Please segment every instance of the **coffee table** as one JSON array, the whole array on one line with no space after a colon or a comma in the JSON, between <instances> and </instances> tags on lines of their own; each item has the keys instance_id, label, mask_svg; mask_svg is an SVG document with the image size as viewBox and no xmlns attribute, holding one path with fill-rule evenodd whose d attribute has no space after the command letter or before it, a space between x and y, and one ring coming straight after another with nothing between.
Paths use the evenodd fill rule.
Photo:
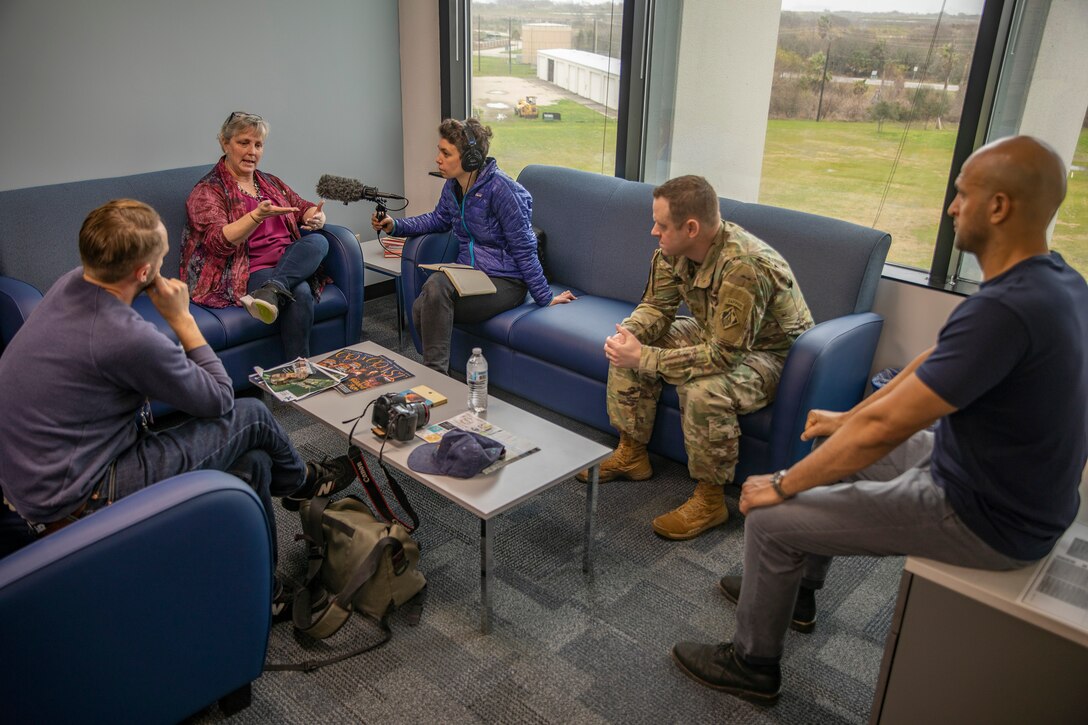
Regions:
<instances>
[{"instance_id":1,"label":"coffee table","mask_svg":"<svg viewBox=\"0 0 1088 725\"><path fill-rule=\"evenodd\" d=\"M610 449L490 395L485 416L488 421L517 436L534 442L540 450L507 465L492 474L465 479L419 473L408 468L407 459L411 450L423 443L418 438L406 443L387 441L382 459L386 464L438 493L476 516L480 522L480 627L485 634L491 630L492 557L493 533L488 527L492 519L586 468L590 468L584 528L583 572L591 576L599 463L611 453ZM349 347L372 354L388 356L416 377L349 395L330 390L291 404L347 436L352 424L344 421L359 415L370 401L385 393L396 393L418 385L426 385L447 396L449 402L431 409L431 423L440 422L467 410L467 386L372 342L367 342ZM357 427L354 440L357 445L376 456L383 441L371 433L370 411ZM311 357L316 363L332 353Z\"/></svg>"}]
</instances>

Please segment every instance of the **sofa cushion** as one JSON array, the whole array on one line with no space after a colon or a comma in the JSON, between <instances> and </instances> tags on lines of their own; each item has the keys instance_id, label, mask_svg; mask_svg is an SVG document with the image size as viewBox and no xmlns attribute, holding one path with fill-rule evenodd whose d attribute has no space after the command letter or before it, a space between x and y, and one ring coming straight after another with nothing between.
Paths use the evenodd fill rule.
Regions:
<instances>
[{"instance_id":1,"label":"sofa cushion","mask_svg":"<svg viewBox=\"0 0 1088 725\"><path fill-rule=\"evenodd\" d=\"M570 304L538 309L530 314L521 315L512 326L507 343L514 350L564 367L596 380L606 381L609 364L603 352L604 339L615 332L615 325L630 315L634 306L629 302L590 295L583 295Z\"/></svg>"},{"instance_id":2,"label":"sofa cushion","mask_svg":"<svg viewBox=\"0 0 1088 725\"><path fill-rule=\"evenodd\" d=\"M884 232L823 216L758 204L743 204L732 210L726 219L734 222L771 244L789 263L796 277L816 323L846 315L871 309L890 243L890 236Z\"/></svg>"},{"instance_id":3,"label":"sofa cushion","mask_svg":"<svg viewBox=\"0 0 1088 725\"><path fill-rule=\"evenodd\" d=\"M219 351L269 336L267 326L247 313L244 308L232 307L217 309L190 303L190 309L204 337L213 350ZM315 323L345 315L347 308L347 302L342 292L334 285L328 285L323 292L321 303L315 307ZM177 341L176 336L147 296L142 295L135 300L133 307L146 319L152 322L171 339Z\"/></svg>"},{"instance_id":4,"label":"sofa cushion","mask_svg":"<svg viewBox=\"0 0 1088 725\"><path fill-rule=\"evenodd\" d=\"M539 310L546 309L538 306L527 294L523 303L517 307L508 310L480 323L468 324L458 323L457 327L466 331L471 335L511 347L510 336L511 332L516 322L523 317ZM568 289L578 298L583 293L579 290L554 284L549 285L553 296L557 295ZM560 305L556 308L566 307L570 305Z\"/></svg>"},{"instance_id":5,"label":"sofa cushion","mask_svg":"<svg viewBox=\"0 0 1088 725\"><path fill-rule=\"evenodd\" d=\"M217 318L224 329L228 346L232 347L244 343L268 337L268 326L250 315L243 307L232 307L222 308L204 308ZM329 284L322 292L321 302L314 309L314 323L346 314L347 302L342 291L334 285Z\"/></svg>"},{"instance_id":6,"label":"sofa cushion","mask_svg":"<svg viewBox=\"0 0 1088 725\"><path fill-rule=\"evenodd\" d=\"M190 303L190 310L203 336L212 349L218 351L227 347L227 340L224 328L218 319L206 308ZM150 321L171 340L178 341L177 337L147 295L141 295L133 302L133 308L146 320Z\"/></svg>"},{"instance_id":7,"label":"sofa cushion","mask_svg":"<svg viewBox=\"0 0 1088 725\"><path fill-rule=\"evenodd\" d=\"M79 265L78 234L85 217L95 208L114 198L133 198L150 204L160 215L168 234L169 249L163 264L163 273L172 277L178 276L181 238L186 220L185 202L189 191L212 167L210 163L197 166L102 179L62 183L0 192L0 217L5 221L0 227L0 273L23 280L44 292L63 274Z\"/></svg>"}]
</instances>

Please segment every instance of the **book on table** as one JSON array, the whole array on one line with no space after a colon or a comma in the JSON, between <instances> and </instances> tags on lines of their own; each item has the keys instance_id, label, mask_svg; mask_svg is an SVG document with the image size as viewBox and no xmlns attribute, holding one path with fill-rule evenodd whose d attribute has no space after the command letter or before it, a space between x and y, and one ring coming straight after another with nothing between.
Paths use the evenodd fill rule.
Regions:
<instances>
[{"instance_id":1,"label":"book on table","mask_svg":"<svg viewBox=\"0 0 1088 725\"><path fill-rule=\"evenodd\" d=\"M494 293L497 291L495 285L485 273L468 265L452 263L419 264L420 269L444 272L461 296L469 296Z\"/></svg>"},{"instance_id":2,"label":"book on table","mask_svg":"<svg viewBox=\"0 0 1088 725\"><path fill-rule=\"evenodd\" d=\"M378 240L383 249L383 256L387 258L398 258L402 256L403 246L407 238L399 237L392 237L387 236Z\"/></svg>"},{"instance_id":3,"label":"book on table","mask_svg":"<svg viewBox=\"0 0 1088 725\"><path fill-rule=\"evenodd\" d=\"M398 394L404 396L406 402L425 402L431 407L436 407L445 404L448 400L447 396L428 386L423 385L419 385L403 391Z\"/></svg>"},{"instance_id":4,"label":"book on table","mask_svg":"<svg viewBox=\"0 0 1088 725\"><path fill-rule=\"evenodd\" d=\"M437 443L450 430L459 429L478 433L502 443L505 449L504 456L483 469L480 475L487 475L500 469L506 465L540 450L534 443L511 433L483 419L471 412L466 411L445 421L428 425L416 431L416 436L428 443Z\"/></svg>"}]
</instances>

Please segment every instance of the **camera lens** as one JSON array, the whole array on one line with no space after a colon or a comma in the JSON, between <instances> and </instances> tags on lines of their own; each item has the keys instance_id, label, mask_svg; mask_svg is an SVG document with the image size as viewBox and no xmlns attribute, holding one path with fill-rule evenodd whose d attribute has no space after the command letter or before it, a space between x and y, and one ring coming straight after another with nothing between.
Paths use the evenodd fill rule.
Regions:
<instances>
[{"instance_id":1,"label":"camera lens","mask_svg":"<svg viewBox=\"0 0 1088 725\"><path fill-rule=\"evenodd\" d=\"M413 402L411 403L406 403L405 407L412 411L415 417L415 428L421 428L429 423L430 406L424 402Z\"/></svg>"}]
</instances>

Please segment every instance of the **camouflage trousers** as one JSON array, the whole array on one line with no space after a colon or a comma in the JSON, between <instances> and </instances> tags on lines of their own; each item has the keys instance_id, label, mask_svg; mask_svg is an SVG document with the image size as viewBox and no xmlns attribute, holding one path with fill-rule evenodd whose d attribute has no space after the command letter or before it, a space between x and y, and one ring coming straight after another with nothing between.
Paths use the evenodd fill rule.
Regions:
<instances>
[{"instance_id":1,"label":"camouflage trousers","mask_svg":"<svg viewBox=\"0 0 1088 725\"><path fill-rule=\"evenodd\" d=\"M753 412L772 402L781 375L782 361L777 356L757 352L726 373L697 377L676 386L679 398L682 426L690 477L700 482L722 485L732 482L739 453L740 431L737 416ZM644 445L650 441L663 380L659 377L640 375L637 370L610 366L607 387L607 410L612 426ZM696 345L702 343L701 330L694 320L682 317L675 320L668 331L650 346L672 349Z\"/></svg>"}]
</instances>

